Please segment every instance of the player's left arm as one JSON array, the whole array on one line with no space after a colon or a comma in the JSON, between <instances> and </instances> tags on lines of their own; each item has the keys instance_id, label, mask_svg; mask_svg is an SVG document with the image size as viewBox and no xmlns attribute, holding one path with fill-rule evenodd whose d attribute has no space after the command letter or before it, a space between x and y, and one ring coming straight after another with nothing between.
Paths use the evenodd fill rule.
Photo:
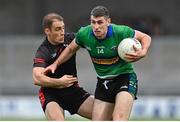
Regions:
<instances>
[{"instance_id":1,"label":"player's left arm","mask_svg":"<svg viewBox=\"0 0 180 122\"><path fill-rule=\"evenodd\" d=\"M136 30L135 29L135 34L134 38L140 41L140 42L142 46L141 54L142 52L141 56L143 57L146 56L147 53L151 43L151 37L148 35L140 31Z\"/></svg>"},{"instance_id":2,"label":"player's left arm","mask_svg":"<svg viewBox=\"0 0 180 122\"><path fill-rule=\"evenodd\" d=\"M126 59L127 57L130 62L134 62L137 61L146 56L147 53L151 43L151 37L148 35L140 31L136 30L135 29L135 33L134 38L140 41L140 42L142 46L142 48L140 49L138 49L134 46L135 53L127 54L126 55Z\"/></svg>"}]
</instances>

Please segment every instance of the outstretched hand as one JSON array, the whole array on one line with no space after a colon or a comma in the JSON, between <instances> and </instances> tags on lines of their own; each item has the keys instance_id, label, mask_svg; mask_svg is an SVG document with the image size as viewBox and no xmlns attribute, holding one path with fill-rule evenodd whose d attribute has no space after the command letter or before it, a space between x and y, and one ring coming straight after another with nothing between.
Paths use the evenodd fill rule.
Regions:
<instances>
[{"instance_id":1,"label":"outstretched hand","mask_svg":"<svg viewBox=\"0 0 180 122\"><path fill-rule=\"evenodd\" d=\"M57 69L57 64L54 63L45 68L44 74L47 74L48 72L55 73L56 67Z\"/></svg>"}]
</instances>

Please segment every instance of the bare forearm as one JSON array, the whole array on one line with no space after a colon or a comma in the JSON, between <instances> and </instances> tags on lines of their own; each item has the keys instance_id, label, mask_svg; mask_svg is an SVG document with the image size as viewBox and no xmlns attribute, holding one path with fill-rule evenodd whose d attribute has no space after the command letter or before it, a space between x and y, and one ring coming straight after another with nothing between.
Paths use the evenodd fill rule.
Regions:
<instances>
[{"instance_id":1,"label":"bare forearm","mask_svg":"<svg viewBox=\"0 0 180 122\"><path fill-rule=\"evenodd\" d=\"M151 37L147 35L145 35L142 40L141 42L143 50L147 52L150 46L151 42Z\"/></svg>"},{"instance_id":2,"label":"bare forearm","mask_svg":"<svg viewBox=\"0 0 180 122\"><path fill-rule=\"evenodd\" d=\"M35 86L36 85L44 87L58 87L61 85L56 81L57 80L46 76L41 75L43 76L41 76L34 78L35 82Z\"/></svg>"},{"instance_id":3,"label":"bare forearm","mask_svg":"<svg viewBox=\"0 0 180 122\"><path fill-rule=\"evenodd\" d=\"M58 79L52 78L49 77L44 74L43 75L43 70L45 69L41 68L38 67L33 69L33 74L34 84L39 86L46 87L57 87L61 85L59 81L58 83Z\"/></svg>"},{"instance_id":4,"label":"bare forearm","mask_svg":"<svg viewBox=\"0 0 180 122\"><path fill-rule=\"evenodd\" d=\"M136 30L135 33L135 38L141 42L143 51L146 52L147 52L150 46L151 42L151 37L150 36L146 34Z\"/></svg>"},{"instance_id":5,"label":"bare forearm","mask_svg":"<svg viewBox=\"0 0 180 122\"><path fill-rule=\"evenodd\" d=\"M66 48L61 54L58 58L54 63L58 65L60 65L70 59L75 52L74 52L68 47L66 47Z\"/></svg>"},{"instance_id":6,"label":"bare forearm","mask_svg":"<svg viewBox=\"0 0 180 122\"><path fill-rule=\"evenodd\" d=\"M60 65L70 59L76 52L80 47L76 44L75 40L73 40L68 47L65 48L65 49L54 63L57 65Z\"/></svg>"}]
</instances>

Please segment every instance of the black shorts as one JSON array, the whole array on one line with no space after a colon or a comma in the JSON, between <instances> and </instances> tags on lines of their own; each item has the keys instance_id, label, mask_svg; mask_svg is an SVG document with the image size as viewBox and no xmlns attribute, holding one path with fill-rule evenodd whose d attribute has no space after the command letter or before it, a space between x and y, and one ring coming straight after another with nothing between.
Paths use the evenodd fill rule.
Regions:
<instances>
[{"instance_id":1,"label":"black shorts","mask_svg":"<svg viewBox=\"0 0 180 122\"><path fill-rule=\"evenodd\" d=\"M118 93L122 91L127 91L132 94L135 98L136 99L137 99L136 97L137 93L138 83L137 77L135 73L129 73L127 74L122 74L114 78L110 79L104 79L98 78L98 81L96 87L95 94L95 98L100 100L108 102L113 103L115 102L115 98Z\"/></svg>"},{"instance_id":2,"label":"black shorts","mask_svg":"<svg viewBox=\"0 0 180 122\"><path fill-rule=\"evenodd\" d=\"M72 114L78 113L77 112L81 104L91 95L82 88L78 86L78 87L74 85L73 86L66 88L60 88L62 89L54 88L41 88L39 91L39 98L43 109L45 112L46 107L48 103L53 101L58 103L63 109L68 111Z\"/></svg>"}]
</instances>

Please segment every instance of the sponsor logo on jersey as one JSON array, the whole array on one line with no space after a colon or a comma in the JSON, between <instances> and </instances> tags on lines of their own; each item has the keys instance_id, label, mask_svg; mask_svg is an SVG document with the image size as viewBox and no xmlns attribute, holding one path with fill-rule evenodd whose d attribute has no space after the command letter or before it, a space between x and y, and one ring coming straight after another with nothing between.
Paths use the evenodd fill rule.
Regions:
<instances>
[{"instance_id":1,"label":"sponsor logo on jersey","mask_svg":"<svg viewBox=\"0 0 180 122\"><path fill-rule=\"evenodd\" d=\"M91 57L91 58L93 62L94 63L98 64L109 65L117 63L120 59L118 56L110 59L98 59Z\"/></svg>"},{"instance_id":2,"label":"sponsor logo on jersey","mask_svg":"<svg viewBox=\"0 0 180 122\"><path fill-rule=\"evenodd\" d=\"M103 46L98 46L95 48L100 49L106 48Z\"/></svg>"}]
</instances>

